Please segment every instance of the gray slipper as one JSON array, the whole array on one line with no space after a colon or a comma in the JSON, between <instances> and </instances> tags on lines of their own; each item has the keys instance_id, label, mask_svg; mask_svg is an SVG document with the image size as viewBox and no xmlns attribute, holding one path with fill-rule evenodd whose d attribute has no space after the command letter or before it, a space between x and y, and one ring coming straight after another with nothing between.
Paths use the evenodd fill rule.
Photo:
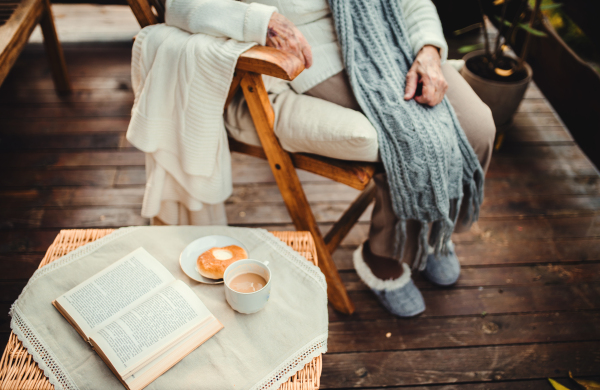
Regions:
<instances>
[{"instance_id":1,"label":"gray slipper","mask_svg":"<svg viewBox=\"0 0 600 390\"><path fill-rule=\"evenodd\" d=\"M431 247L429 250L429 254L427 258L427 262L426 267L423 271L423 275L431 282L440 286L449 286L456 283L460 275L460 263L455 253L453 244L448 242L449 252L446 256L441 254L435 255Z\"/></svg>"},{"instance_id":2,"label":"gray slipper","mask_svg":"<svg viewBox=\"0 0 600 390\"><path fill-rule=\"evenodd\" d=\"M361 279L375 294L384 307L393 314L400 317L412 317L422 313L425 309L425 303L422 295L411 279L411 273L410 269L406 264L402 264L404 271L400 278L389 280L383 280L376 277L363 259L363 245L360 245L355 251L353 255L353 260L356 271Z\"/></svg>"}]
</instances>

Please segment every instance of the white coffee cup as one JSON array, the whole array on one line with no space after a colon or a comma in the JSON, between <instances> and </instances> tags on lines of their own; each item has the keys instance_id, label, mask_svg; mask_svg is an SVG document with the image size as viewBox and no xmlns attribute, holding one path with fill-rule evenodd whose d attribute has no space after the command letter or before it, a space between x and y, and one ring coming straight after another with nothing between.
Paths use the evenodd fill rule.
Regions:
<instances>
[{"instance_id":1,"label":"white coffee cup","mask_svg":"<svg viewBox=\"0 0 600 390\"><path fill-rule=\"evenodd\" d=\"M271 284L271 272L267 265L269 263L251 259L246 259L233 262L226 270L223 279L224 280L226 300L233 309L241 313L246 314L256 313L265 306L270 296ZM230 282L240 274L253 273L263 277L267 283L264 287L257 291L248 293L244 293L233 290L230 286Z\"/></svg>"}]
</instances>

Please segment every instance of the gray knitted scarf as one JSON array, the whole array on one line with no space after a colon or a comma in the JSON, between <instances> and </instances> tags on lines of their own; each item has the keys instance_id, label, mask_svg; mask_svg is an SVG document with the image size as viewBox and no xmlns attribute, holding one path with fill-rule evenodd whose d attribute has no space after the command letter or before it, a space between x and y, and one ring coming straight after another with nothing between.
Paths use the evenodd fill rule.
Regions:
<instances>
[{"instance_id":1,"label":"gray knitted scarf","mask_svg":"<svg viewBox=\"0 0 600 390\"><path fill-rule=\"evenodd\" d=\"M396 257L401 259L406 238L406 220L420 221L419 248L413 267L421 270L425 268L429 245L433 247L436 253L448 253L448 243L457 220L463 199L466 210L463 220L457 223L469 224L478 219L480 205L483 199L483 170L459 123L447 98L433 108L422 105L413 100L404 101L405 77L414 60L413 51L408 40L408 34L398 0L329 0L342 48L345 65L354 94L363 111L377 131L380 155L387 175L394 211L399 221L397 227Z\"/></svg>"}]
</instances>

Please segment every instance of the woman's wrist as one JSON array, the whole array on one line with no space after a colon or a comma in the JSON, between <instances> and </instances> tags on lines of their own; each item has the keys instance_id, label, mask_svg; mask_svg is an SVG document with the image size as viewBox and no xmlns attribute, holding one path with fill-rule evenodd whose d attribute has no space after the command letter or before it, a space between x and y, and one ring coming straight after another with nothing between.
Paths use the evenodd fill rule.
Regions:
<instances>
[{"instance_id":1,"label":"woman's wrist","mask_svg":"<svg viewBox=\"0 0 600 390\"><path fill-rule=\"evenodd\" d=\"M424 45L421 49L417 55L422 54L420 53L427 54L435 56L433 57L438 56L435 58L439 58L441 62L441 57L440 48L437 47L432 45Z\"/></svg>"}]
</instances>

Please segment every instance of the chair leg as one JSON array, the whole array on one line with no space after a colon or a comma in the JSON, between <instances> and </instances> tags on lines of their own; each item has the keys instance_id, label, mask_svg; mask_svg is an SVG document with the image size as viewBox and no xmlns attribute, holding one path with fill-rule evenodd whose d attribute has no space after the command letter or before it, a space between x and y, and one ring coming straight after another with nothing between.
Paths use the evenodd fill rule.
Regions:
<instances>
[{"instance_id":1,"label":"chair leg","mask_svg":"<svg viewBox=\"0 0 600 390\"><path fill-rule=\"evenodd\" d=\"M67 72L66 64L62 48L56 32L51 8L49 0L43 0L42 4L44 8L40 22L42 33L44 38L44 42L50 65L52 72L54 83L56 88L59 93L70 93L72 89L70 83Z\"/></svg>"},{"instance_id":2,"label":"chair leg","mask_svg":"<svg viewBox=\"0 0 600 390\"><path fill-rule=\"evenodd\" d=\"M282 149L274 133L274 114L260 74L246 72L241 81L241 86L262 145L289 213L294 223L296 229L310 231L314 239L320 267L326 278L328 289L328 299L335 309L341 312L349 314L354 313L354 307L349 297L314 217L289 154Z\"/></svg>"},{"instance_id":3,"label":"chair leg","mask_svg":"<svg viewBox=\"0 0 600 390\"><path fill-rule=\"evenodd\" d=\"M341 242L349 232L375 197L376 191L376 185L372 179L367 186L349 207L342 216L332 227L326 235L324 240L331 255L335 251Z\"/></svg>"}]
</instances>

